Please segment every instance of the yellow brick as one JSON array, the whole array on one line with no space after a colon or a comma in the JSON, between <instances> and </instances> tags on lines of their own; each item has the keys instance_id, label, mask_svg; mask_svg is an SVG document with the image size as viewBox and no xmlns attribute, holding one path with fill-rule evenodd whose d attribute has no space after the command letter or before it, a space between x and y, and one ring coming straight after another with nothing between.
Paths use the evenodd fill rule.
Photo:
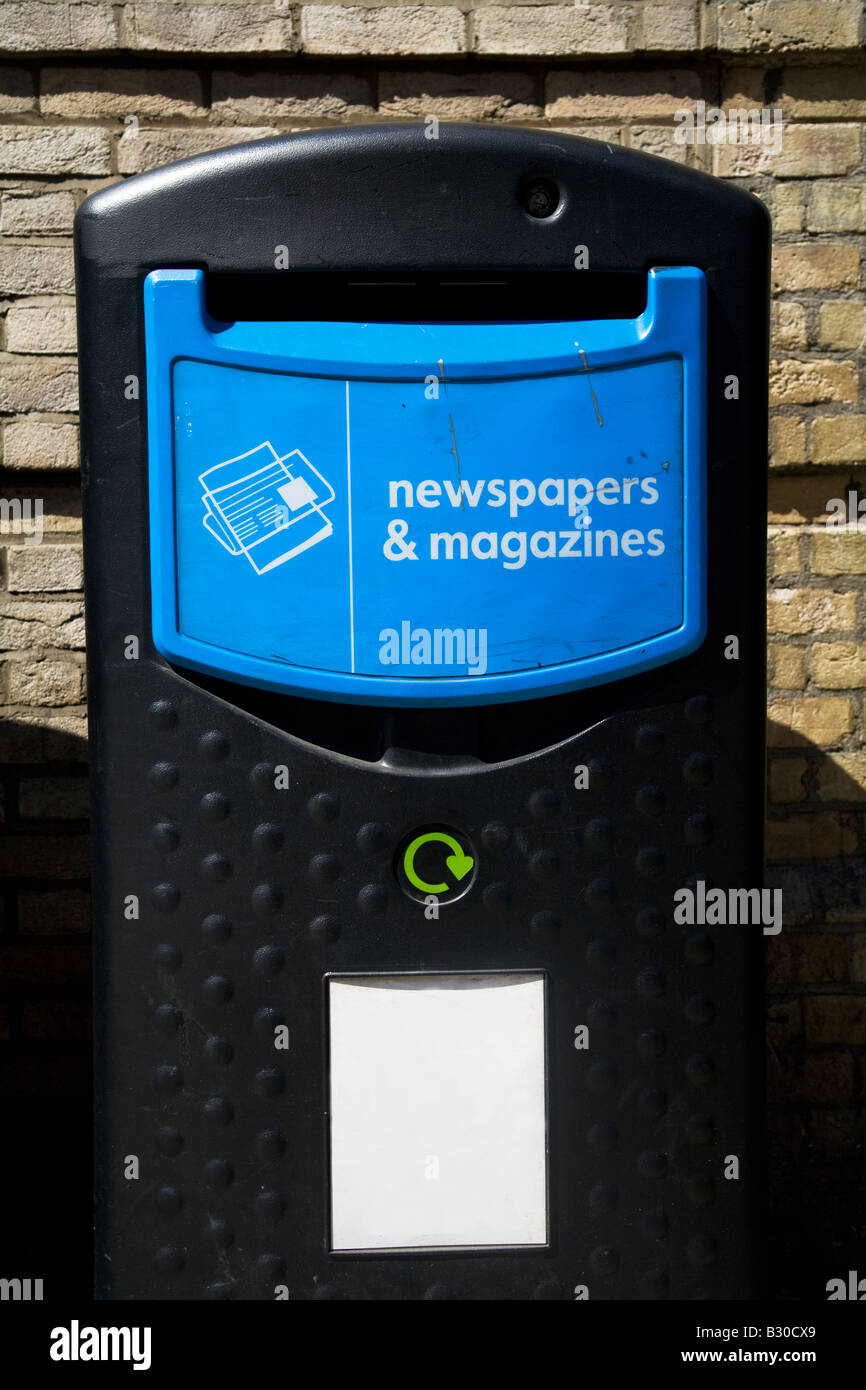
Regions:
<instances>
[{"instance_id":1,"label":"yellow brick","mask_svg":"<svg viewBox=\"0 0 866 1390\"><path fill-rule=\"evenodd\" d=\"M866 982L866 934L859 933L853 938L852 947L852 979L856 982L861 983Z\"/></svg>"},{"instance_id":2,"label":"yellow brick","mask_svg":"<svg viewBox=\"0 0 866 1390\"><path fill-rule=\"evenodd\" d=\"M790 360L770 362L770 405L797 404L813 404L828 401L855 403L858 398L858 383L855 363L820 360L805 362Z\"/></svg>"},{"instance_id":3,"label":"yellow brick","mask_svg":"<svg viewBox=\"0 0 866 1390\"><path fill-rule=\"evenodd\" d=\"M770 762L769 776L770 800L775 803L791 803L805 800L806 792L802 780L808 766L807 761L802 758L775 758Z\"/></svg>"},{"instance_id":4,"label":"yellow brick","mask_svg":"<svg viewBox=\"0 0 866 1390\"><path fill-rule=\"evenodd\" d=\"M771 332L773 348L777 351L788 351L804 349L807 345L805 310L804 305L794 302L783 301L774 303L772 307Z\"/></svg>"},{"instance_id":5,"label":"yellow brick","mask_svg":"<svg viewBox=\"0 0 866 1390\"><path fill-rule=\"evenodd\" d=\"M636 40L632 33L632 46L645 50L690 51L699 46L698 31L699 21L692 3L670 3L670 0L660 3L645 3L640 6L641 38Z\"/></svg>"},{"instance_id":6,"label":"yellow brick","mask_svg":"<svg viewBox=\"0 0 866 1390\"><path fill-rule=\"evenodd\" d=\"M859 285L859 253L856 246L846 243L805 242L777 246L773 252L772 273L772 287L774 292L820 289L840 289L853 288Z\"/></svg>"},{"instance_id":7,"label":"yellow brick","mask_svg":"<svg viewBox=\"0 0 866 1390\"><path fill-rule=\"evenodd\" d=\"M816 463L855 463L866 460L866 414L845 414L836 416L820 416L814 419L811 426L811 460Z\"/></svg>"},{"instance_id":8,"label":"yellow brick","mask_svg":"<svg viewBox=\"0 0 866 1390\"><path fill-rule=\"evenodd\" d=\"M806 998L806 1035L810 1043L851 1045L866 1042L866 995L813 995Z\"/></svg>"},{"instance_id":9,"label":"yellow brick","mask_svg":"<svg viewBox=\"0 0 866 1390\"><path fill-rule=\"evenodd\" d=\"M800 536L795 533L787 533L774 536L770 540L768 561L770 573L774 577L779 575L799 572L801 566L800 549Z\"/></svg>"},{"instance_id":10,"label":"yellow brick","mask_svg":"<svg viewBox=\"0 0 866 1390\"><path fill-rule=\"evenodd\" d=\"M780 183L774 189L772 195L772 211L774 231L776 235L795 232L802 230L804 217L804 202L801 185Z\"/></svg>"},{"instance_id":11,"label":"yellow brick","mask_svg":"<svg viewBox=\"0 0 866 1390\"><path fill-rule=\"evenodd\" d=\"M816 685L825 689L852 689L866 684L866 647L853 642L839 642L827 643L819 642L814 645L810 659L811 676Z\"/></svg>"},{"instance_id":12,"label":"yellow brick","mask_svg":"<svg viewBox=\"0 0 866 1390\"><path fill-rule=\"evenodd\" d=\"M866 752L844 753L834 752L823 757L819 764L818 787L819 796L822 800L857 801L866 799Z\"/></svg>"},{"instance_id":13,"label":"yellow brick","mask_svg":"<svg viewBox=\"0 0 866 1390\"><path fill-rule=\"evenodd\" d=\"M810 539L811 561L812 574L829 576L866 574L866 534L825 532L813 535Z\"/></svg>"},{"instance_id":14,"label":"yellow brick","mask_svg":"<svg viewBox=\"0 0 866 1390\"><path fill-rule=\"evenodd\" d=\"M861 184L826 182L817 182L811 186L807 223L810 230L820 232L824 231L840 233L866 230L866 185Z\"/></svg>"},{"instance_id":15,"label":"yellow brick","mask_svg":"<svg viewBox=\"0 0 866 1390\"><path fill-rule=\"evenodd\" d=\"M764 104L764 76L762 67L742 67L738 66L722 70L722 109L762 108Z\"/></svg>"},{"instance_id":16,"label":"yellow brick","mask_svg":"<svg viewBox=\"0 0 866 1390\"><path fill-rule=\"evenodd\" d=\"M628 142L631 148L642 151L681 163L689 163L689 152L700 161L703 151L701 147L682 145L675 140L676 128L658 124L644 125L633 124L629 129Z\"/></svg>"},{"instance_id":17,"label":"yellow brick","mask_svg":"<svg viewBox=\"0 0 866 1390\"><path fill-rule=\"evenodd\" d=\"M805 522L826 524L828 517L827 504L831 498L844 498L852 484L850 472L828 471L811 476L783 475L774 474L769 480L768 497L768 521L775 525L799 525ZM861 486L866 491L866 479Z\"/></svg>"},{"instance_id":18,"label":"yellow brick","mask_svg":"<svg viewBox=\"0 0 866 1390\"><path fill-rule=\"evenodd\" d=\"M831 69L833 78L829 81L827 67L813 68L786 67L783 74L782 89L777 100L786 116L794 116L799 119L820 118L857 118L866 116L866 74L862 67L849 67L836 65Z\"/></svg>"},{"instance_id":19,"label":"yellow brick","mask_svg":"<svg viewBox=\"0 0 866 1390\"><path fill-rule=\"evenodd\" d=\"M701 81L698 73L673 69L657 71L614 70L603 66L590 71L556 70L550 72L547 79L545 113L549 119L612 119L670 117L680 109L693 109L701 94Z\"/></svg>"},{"instance_id":20,"label":"yellow brick","mask_svg":"<svg viewBox=\"0 0 866 1390\"><path fill-rule=\"evenodd\" d=\"M774 643L769 646L770 669L769 684L774 688L803 690L806 684L806 649Z\"/></svg>"},{"instance_id":21,"label":"yellow brick","mask_svg":"<svg viewBox=\"0 0 866 1390\"><path fill-rule=\"evenodd\" d=\"M745 127L741 136L730 135L724 144L718 144L711 147L712 161L712 174L722 178L742 178L776 174L780 152L779 145L782 138L781 123L767 128L766 136L752 138L746 118L734 114L734 108L730 107L726 109L730 121L745 120Z\"/></svg>"},{"instance_id":22,"label":"yellow brick","mask_svg":"<svg viewBox=\"0 0 866 1390\"><path fill-rule=\"evenodd\" d=\"M847 175L856 171L860 164L859 129L857 124L838 124L784 125L781 149L773 164L773 172L778 177L806 178Z\"/></svg>"},{"instance_id":23,"label":"yellow brick","mask_svg":"<svg viewBox=\"0 0 866 1390\"><path fill-rule=\"evenodd\" d=\"M820 811L792 814L783 820L769 819L767 823L767 857L771 859L830 858L852 853L857 849L857 817L853 813L838 811Z\"/></svg>"},{"instance_id":24,"label":"yellow brick","mask_svg":"<svg viewBox=\"0 0 866 1390\"><path fill-rule=\"evenodd\" d=\"M854 1101L854 1059L848 1049L834 1049L806 1056L803 1077L802 1097L808 1105L816 1101L820 1106L827 1102L849 1103ZM804 976L803 979L814 980L814 975ZM840 940L838 945L844 949L844 941ZM783 1099L796 1099L797 1097L784 1096Z\"/></svg>"},{"instance_id":25,"label":"yellow brick","mask_svg":"<svg viewBox=\"0 0 866 1390\"><path fill-rule=\"evenodd\" d=\"M798 417L776 416L770 420L770 433L771 467L779 467L807 462L808 457L806 442L806 422Z\"/></svg>"},{"instance_id":26,"label":"yellow brick","mask_svg":"<svg viewBox=\"0 0 866 1390\"><path fill-rule=\"evenodd\" d=\"M767 626L770 634L785 633L799 635L850 630L856 626L856 597L854 593L838 594L828 590L812 589L779 589L768 593L767 610Z\"/></svg>"},{"instance_id":27,"label":"yellow brick","mask_svg":"<svg viewBox=\"0 0 866 1390\"><path fill-rule=\"evenodd\" d=\"M856 0L836 0L832 3L812 0L723 0L718 6L718 44L721 51L781 54L857 48L861 7Z\"/></svg>"},{"instance_id":28,"label":"yellow brick","mask_svg":"<svg viewBox=\"0 0 866 1390\"><path fill-rule=\"evenodd\" d=\"M819 308L819 319L818 342L822 346L838 350L855 350L861 347L866 336L866 305L852 301L840 300L823 303Z\"/></svg>"},{"instance_id":29,"label":"yellow brick","mask_svg":"<svg viewBox=\"0 0 866 1390\"><path fill-rule=\"evenodd\" d=\"M784 931L781 935L773 938L767 961L770 980L774 985L783 986L799 982L810 982L814 985L817 981L840 982L846 978L846 941L840 933ZM802 1030L798 1025L788 1037L792 1038Z\"/></svg>"},{"instance_id":30,"label":"yellow brick","mask_svg":"<svg viewBox=\"0 0 866 1390\"><path fill-rule=\"evenodd\" d=\"M798 747L806 743L828 748L837 746L853 727L853 715L850 699L838 696L799 697L771 702L768 709L768 742L770 747Z\"/></svg>"}]
</instances>

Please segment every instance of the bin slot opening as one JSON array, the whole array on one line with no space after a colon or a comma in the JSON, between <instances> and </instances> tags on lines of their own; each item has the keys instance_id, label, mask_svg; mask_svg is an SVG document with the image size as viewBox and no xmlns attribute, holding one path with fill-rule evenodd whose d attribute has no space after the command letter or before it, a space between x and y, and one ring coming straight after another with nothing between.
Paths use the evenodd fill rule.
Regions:
<instances>
[{"instance_id":1,"label":"bin slot opening","mask_svg":"<svg viewBox=\"0 0 866 1390\"><path fill-rule=\"evenodd\" d=\"M226 324L238 321L317 322L491 322L636 319L647 305L647 274L634 272L480 270L424 272L347 272L285 271L278 273L207 273L206 278L206 305L212 320Z\"/></svg>"}]
</instances>

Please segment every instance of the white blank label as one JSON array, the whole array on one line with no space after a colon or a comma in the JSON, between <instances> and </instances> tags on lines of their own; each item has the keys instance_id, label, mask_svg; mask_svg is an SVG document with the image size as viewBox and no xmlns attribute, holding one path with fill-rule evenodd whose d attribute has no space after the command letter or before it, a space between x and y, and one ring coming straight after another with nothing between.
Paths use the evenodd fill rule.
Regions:
<instances>
[{"instance_id":1,"label":"white blank label","mask_svg":"<svg viewBox=\"0 0 866 1390\"><path fill-rule=\"evenodd\" d=\"M544 979L540 973L332 977L329 983L330 1038L332 1249L352 1250L545 1244L547 1239Z\"/></svg>"}]
</instances>

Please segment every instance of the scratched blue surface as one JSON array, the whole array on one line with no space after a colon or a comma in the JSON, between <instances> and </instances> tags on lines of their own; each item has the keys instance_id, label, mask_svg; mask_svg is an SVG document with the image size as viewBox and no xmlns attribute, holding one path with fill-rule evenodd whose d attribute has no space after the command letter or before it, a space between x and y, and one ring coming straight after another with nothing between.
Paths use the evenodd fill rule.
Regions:
<instances>
[{"instance_id":1,"label":"scratched blue surface","mask_svg":"<svg viewBox=\"0 0 866 1390\"><path fill-rule=\"evenodd\" d=\"M704 280L686 267L651 274L647 311L637 320L460 325L289 323L215 325L206 318L201 272L153 272L146 281L153 625L158 650L177 663L273 688L346 700L410 703L454 703L523 698L611 679L673 659L698 645L704 630Z\"/></svg>"}]
</instances>

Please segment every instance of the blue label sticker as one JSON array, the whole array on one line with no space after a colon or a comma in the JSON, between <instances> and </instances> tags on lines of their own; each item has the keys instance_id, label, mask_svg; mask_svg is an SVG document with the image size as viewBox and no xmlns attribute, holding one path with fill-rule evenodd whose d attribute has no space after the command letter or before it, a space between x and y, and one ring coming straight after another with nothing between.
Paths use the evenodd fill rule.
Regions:
<instances>
[{"instance_id":1,"label":"blue label sticker","mask_svg":"<svg viewBox=\"0 0 866 1390\"><path fill-rule=\"evenodd\" d=\"M181 665L296 693L367 702L458 703L521 698L613 679L680 656L700 643L704 629L704 280L688 268L651 273L648 308L640 320L460 325L298 323L215 325L205 315L201 272L153 272L146 282L154 636L160 652Z\"/></svg>"}]
</instances>

